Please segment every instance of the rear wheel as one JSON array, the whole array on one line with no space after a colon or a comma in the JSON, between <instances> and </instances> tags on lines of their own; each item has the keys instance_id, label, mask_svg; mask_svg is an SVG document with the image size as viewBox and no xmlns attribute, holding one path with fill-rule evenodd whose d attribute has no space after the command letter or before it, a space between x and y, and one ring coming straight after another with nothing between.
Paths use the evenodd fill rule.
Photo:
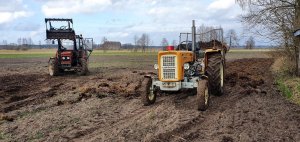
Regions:
<instances>
[{"instance_id":1,"label":"rear wheel","mask_svg":"<svg viewBox=\"0 0 300 142\"><path fill-rule=\"evenodd\" d=\"M224 86L224 64L222 60L222 55L219 53L215 53L213 54L208 56L208 64L206 70L207 75L209 79L209 90L210 94L219 96L223 94Z\"/></svg>"},{"instance_id":2,"label":"rear wheel","mask_svg":"<svg viewBox=\"0 0 300 142\"><path fill-rule=\"evenodd\" d=\"M141 99L142 103L146 106L153 104L156 100L157 95L157 91L156 89L152 87L152 79L150 78L145 78L142 83L141 86Z\"/></svg>"},{"instance_id":3,"label":"rear wheel","mask_svg":"<svg viewBox=\"0 0 300 142\"><path fill-rule=\"evenodd\" d=\"M208 81L206 80L201 80L198 82L197 95L196 101L197 103L197 109L201 111L205 111L208 107L209 105L209 101L210 97L208 87Z\"/></svg>"},{"instance_id":4,"label":"rear wheel","mask_svg":"<svg viewBox=\"0 0 300 142\"><path fill-rule=\"evenodd\" d=\"M80 75L86 75L88 73L88 69L87 60L86 60L82 58L81 60L80 58L80 62L81 68L76 72Z\"/></svg>"},{"instance_id":5,"label":"rear wheel","mask_svg":"<svg viewBox=\"0 0 300 142\"><path fill-rule=\"evenodd\" d=\"M48 66L48 68L50 76L55 76L59 75L59 72L60 70L58 66L58 62L55 57L55 59L51 58L53 59L50 59Z\"/></svg>"}]
</instances>

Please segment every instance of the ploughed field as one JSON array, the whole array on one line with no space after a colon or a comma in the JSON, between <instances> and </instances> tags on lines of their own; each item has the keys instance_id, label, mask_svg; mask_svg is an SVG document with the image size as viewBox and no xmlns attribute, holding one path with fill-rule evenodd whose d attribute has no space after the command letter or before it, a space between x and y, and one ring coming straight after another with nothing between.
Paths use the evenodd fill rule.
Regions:
<instances>
[{"instance_id":1,"label":"ploughed field","mask_svg":"<svg viewBox=\"0 0 300 142\"><path fill-rule=\"evenodd\" d=\"M259 52L252 55L245 53L233 52L228 54L225 79L225 94L219 97L211 96L211 104L207 111L203 112L196 111L195 96L189 91L183 91L171 94L167 93L159 94L156 103L150 106L143 106L139 98L141 84L144 75L156 73L152 66L156 61L156 53L124 53L117 54L101 53L92 55L90 62L90 73L86 76L78 76L73 73L66 73L62 76L50 77L47 72L47 57L0 58L0 141L126 141L227 141L300 141L300 107L287 101L276 88L270 69L273 60Z\"/></svg>"}]
</instances>

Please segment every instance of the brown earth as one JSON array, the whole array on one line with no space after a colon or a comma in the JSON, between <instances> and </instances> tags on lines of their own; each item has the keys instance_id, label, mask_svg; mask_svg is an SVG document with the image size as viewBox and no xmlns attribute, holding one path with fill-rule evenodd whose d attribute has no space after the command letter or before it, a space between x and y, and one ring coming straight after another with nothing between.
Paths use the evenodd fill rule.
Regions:
<instances>
[{"instance_id":1,"label":"brown earth","mask_svg":"<svg viewBox=\"0 0 300 142\"><path fill-rule=\"evenodd\" d=\"M6 60L1 62L2 66L0 76L0 141L129 141L215 141L219 142L242 141L300 141L300 107L287 101L276 88L269 68L273 63L272 59L262 59L242 59L228 62L226 66L225 94L219 97L213 96L211 100L211 105L207 111L203 112L196 111L195 97L188 91L183 91L172 94L160 94L156 103L151 106L143 106L140 101L139 94L140 86L144 74L155 72L150 65L138 68L93 68L88 76L78 76L68 72L64 76L50 77L47 73L47 64L43 62L32 64L31 61L12 64L6 64Z\"/></svg>"}]
</instances>

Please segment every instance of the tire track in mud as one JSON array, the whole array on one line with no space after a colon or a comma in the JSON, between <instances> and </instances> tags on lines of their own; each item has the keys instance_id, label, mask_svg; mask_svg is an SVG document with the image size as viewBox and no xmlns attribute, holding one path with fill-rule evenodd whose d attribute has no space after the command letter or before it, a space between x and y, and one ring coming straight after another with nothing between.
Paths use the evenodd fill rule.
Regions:
<instances>
[{"instance_id":1,"label":"tire track in mud","mask_svg":"<svg viewBox=\"0 0 300 142\"><path fill-rule=\"evenodd\" d=\"M78 115L76 123L65 124L61 131L57 131L51 132L45 131L45 137L38 140L45 141L278 141L299 141L300 137L299 133L300 127L300 107L290 103L283 98L273 85L272 74L265 68L272 64L272 59L242 59L226 63L227 67L225 79L225 95L218 97L214 95L211 99L211 105L206 112L200 112L196 111L195 96L190 96L189 92L179 92L172 94L160 94L156 103L151 106L143 106L138 96L138 88L143 77L144 71L132 71L128 70L116 71L109 69L114 74L107 74L103 75L104 71L88 76L76 77L72 75L51 78L45 75L36 76L43 79L36 81L31 81L31 85L25 86L19 90L16 89L15 94L8 91L8 94L19 96L23 88L30 94L27 98L22 98L15 102L33 99L34 103L47 103L43 106L45 111L41 114L51 111L51 114L56 114L52 120L56 118L65 118L64 122L71 122L72 118L59 116L66 113L70 116L76 117ZM30 139L29 132L18 136L18 131L25 131L27 130L17 128L10 133L17 135L13 140ZM46 130L50 127L61 127L59 122L52 124L50 119L45 119L51 122L44 122L49 126L41 128ZM56 95L52 97L33 97L36 96L44 96L42 89L46 93L50 88ZM24 106L17 107L8 113L14 112L15 110L22 109L26 106L30 108L30 103L24 103ZM9 87L14 85L13 81L8 81L7 85L8 89L0 87L0 91L9 90ZM27 125L20 123L23 121L28 122L27 118L22 118L18 124ZM11 128L1 127L0 128L7 131ZM8 105L1 102L1 108ZM35 88L38 89L35 91L28 91ZM57 114L56 111L63 111ZM86 115L82 114L87 110ZM21 83L21 86L27 83ZM12 86L11 90L15 90ZM35 122L38 124L42 122Z\"/></svg>"},{"instance_id":2,"label":"tire track in mud","mask_svg":"<svg viewBox=\"0 0 300 142\"><path fill-rule=\"evenodd\" d=\"M128 120L136 119L139 118L147 112L149 110L146 108L140 108L135 110L129 115L127 115L118 119L117 121L112 121L105 125L101 125L101 124L91 128L89 128L86 130L76 132L80 134L79 135L74 138L69 139L72 141L84 141L88 139L97 141L103 141L104 139L99 138L99 134L106 136L111 134L111 131L117 131L114 129L122 129L118 126L128 123ZM77 135L79 134L75 134ZM106 129L103 129L104 128Z\"/></svg>"},{"instance_id":3,"label":"tire track in mud","mask_svg":"<svg viewBox=\"0 0 300 142\"><path fill-rule=\"evenodd\" d=\"M7 76L1 77L1 82L5 84L1 90L3 94L1 95L4 98L1 103L2 105L0 108L0 112L8 113L9 112L20 108L28 105L39 104L43 102L47 98L55 96L57 92L63 84L62 81L51 79L46 75L11 75ZM18 86L18 88L12 90L11 87L15 88L14 87L14 86Z\"/></svg>"}]
</instances>

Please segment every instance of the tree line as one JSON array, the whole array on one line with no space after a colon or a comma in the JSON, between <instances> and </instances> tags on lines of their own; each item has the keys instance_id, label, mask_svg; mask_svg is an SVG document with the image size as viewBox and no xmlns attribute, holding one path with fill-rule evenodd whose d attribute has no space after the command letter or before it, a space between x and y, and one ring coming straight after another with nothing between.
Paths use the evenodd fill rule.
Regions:
<instances>
[{"instance_id":1,"label":"tree line","mask_svg":"<svg viewBox=\"0 0 300 142\"><path fill-rule=\"evenodd\" d=\"M298 29L300 29L300 0L235 0L246 13L242 15L241 19L244 24L247 25L247 28L252 31L258 36L262 36L269 39L270 41L275 42L279 45L284 49L282 52L287 60L292 63L291 67L293 71L291 73L299 76L300 74L300 40L298 37L293 37L293 32Z\"/></svg>"}]
</instances>

